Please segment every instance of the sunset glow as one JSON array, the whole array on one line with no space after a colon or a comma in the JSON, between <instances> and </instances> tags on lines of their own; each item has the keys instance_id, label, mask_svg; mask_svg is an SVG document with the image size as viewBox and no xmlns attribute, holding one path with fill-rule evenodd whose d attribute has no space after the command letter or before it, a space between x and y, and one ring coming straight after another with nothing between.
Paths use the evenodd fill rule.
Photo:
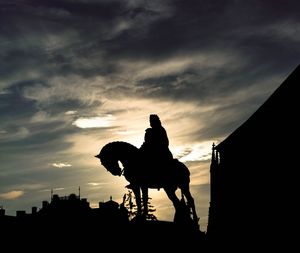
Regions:
<instances>
[{"instance_id":1,"label":"sunset glow","mask_svg":"<svg viewBox=\"0 0 300 253\"><path fill-rule=\"evenodd\" d=\"M186 164L191 174L190 188L195 199L202 229L206 229L210 189L209 169L212 143L219 144L253 113L280 84L287 75L299 62L299 32L300 16L298 11L287 4L284 9L266 1L257 1L253 4L246 1L198 1L162 1L85 0L70 1L1 1L0 6L1 27L0 32L0 162L0 203L9 215L15 215L17 210L30 211L32 206L40 207L43 200L49 200L51 191L60 195L77 194L80 186L82 196L95 206L101 201L114 200L121 203L128 183L124 177L116 177L106 170L95 157L104 145L113 141L124 141L139 147L143 144L145 131L149 126L149 115L155 113L159 116L169 138L169 148L173 156ZM154 189L149 192L157 212L158 219L173 220L174 208L164 191Z\"/></svg>"}]
</instances>

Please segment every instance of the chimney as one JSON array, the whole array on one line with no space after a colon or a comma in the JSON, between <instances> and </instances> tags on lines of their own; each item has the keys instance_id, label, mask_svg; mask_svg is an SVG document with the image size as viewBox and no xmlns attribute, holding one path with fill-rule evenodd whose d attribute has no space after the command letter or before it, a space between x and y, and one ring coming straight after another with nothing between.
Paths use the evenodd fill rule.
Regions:
<instances>
[{"instance_id":1,"label":"chimney","mask_svg":"<svg viewBox=\"0 0 300 253\"><path fill-rule=\"evenodd\" d=\"M33 215L37 213L37 207L32 207L32 213Z\"/></svg>"}]
</instances>

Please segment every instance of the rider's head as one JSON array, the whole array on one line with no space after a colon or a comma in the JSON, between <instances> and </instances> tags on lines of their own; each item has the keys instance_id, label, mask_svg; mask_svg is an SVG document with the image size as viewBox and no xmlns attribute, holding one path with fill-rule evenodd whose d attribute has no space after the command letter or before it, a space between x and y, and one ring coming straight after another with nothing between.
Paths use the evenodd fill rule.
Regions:
<instances>
[{"instance_id":1,"label":"rider's head","mask_svg":"<svg viewBox=\"0 0 300 253\"><path fill-rule=\"evenodd\" d=\"M161 122L159 118L156 114L151 114L150 117L150 126L153 127L157 127L161 126Z\"/></svg>"}]
</instances>

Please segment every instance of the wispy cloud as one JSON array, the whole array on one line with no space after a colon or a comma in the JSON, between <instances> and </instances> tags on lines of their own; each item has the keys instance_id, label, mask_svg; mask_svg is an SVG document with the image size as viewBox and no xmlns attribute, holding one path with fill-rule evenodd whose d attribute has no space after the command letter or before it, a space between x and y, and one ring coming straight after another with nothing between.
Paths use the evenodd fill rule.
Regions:
<instances>
[{"instance_id":1,"label":"wispy cloud","mask_svg":"<svg viewBox=\"0 0 300 253\"><path fill-rule=\"evenodd\" d=\"M86 184L89 184L87 185L93 186L97 186L101 184L101 183L90 182Z\"/></svg>"},{"instance_id":2,"label":"wispy cloud","mask_svg":"<svg viewBox=\"0 0 300 253\"><path fill-rule=\"evenodd\" d=\"M71 167L72 165L68 163L52 163L53 168L54 167L61 168L67 167Z\"/></svg>"},{"instance_id":3,"label":"wispy cloud","mask_svg":"<svg viewBox=\"0 0 300 253\"><path fill-rule=\"evenodd\" d=\"M63 187L57 187L59 188L55 188L52 190L56 191L60 191L66 189Z\"/></svg>"},{"instance_id":4,"label":"wispy cloud","mask_svg":"<svg viewBox=\"0 0 300 253\"><path fill-rule=\"evenodd\" d=\"M90 182L86 184L92 186L96 186L105 185L109 183L101 182Z\"/></svg>"},{"instance_id":5,"label":"wispy cloud","mask_svg":"<svg viewBox=\"0 0 300 253\"><path fill-rule=\"evenodd\" d=\"M116 118L112 115L109 114L104 116L90 117L82 117L75 120L72 124L80 128L99 128L110 127L113 123L115 119Z\"/></svg>"},{"instance_id":6,"label":"wispy cloud","mask_svg":"<svg viewBox=\"0 0 300 253\"><path fill-rule=\"evenodd\" d=\"M21 196L26 192L18 190L13 190L13 191L2 193L0 193L0 199L9 200L15 199L20 197Z\"/></svg>"},{"instance_id":7,"label":"wispy cloud","mask_svg":"<svg viewBox=\"0 0 300 253\"><path fill-rule=\"evenodd\" d=\"M87 1L76 1L29 1L6 5L0 10L1 22L7 25L0 32L0 62L6 63L0 65L0 126L1 180L0 191L4 195L11 189L15 189L43 194L39 189L64 186L66 191L77 185L85 185L88 189L87 198L93 197L96 204L99 198L107 199L111 192L121 199L126 179L114 178L113 184L98 192L99 182L110 182L111 177L95 157L101 147L107 143L116 140L126 141L139 147L144 139L144 131L149 125L148 116L152 113L158 113L167 132L172 153L187 164L192 172L191 183L195 185L209 182L208 169L212 142L222 140L250 116L279 85L291 70L299 63L300 55L299 41L300 5L281 4L255 0L250 3L246 1L162 1L158 0L146 1L141 0ZM205 192L197 189L195 198L200 200ZM167 217L172 217L173 205L167 200L169 207ZM28 182L43 186L30 189ZM24 202L29 200L28 193Z\"/></svg>"},{"instance_id":8,"label":"wispy cloud","mask_svg":"<svg viewBox=\"0 0 300 253\"><path fill-rule=\"evenodd\" d=\"M66 111L65 114L66 115L73 115L77 114L77 111L71 110L70 111Z\"/></svg>"},{"instance_id":9,"label":"wispy cloud","mask_svg":"<svg viewBox=\"0 0 300 253\"><path fill-rule=\"evenodd\" d=\"M40 192L47 192L56 191L60 191L66 189L63 187L56 187L58 188L46 189L40 190Z\"/></svg>"},{"instance_id":10,"label":"wispy cloud","mask_svg":"<svg viewBox=\"0 0 300 253\"><path fill-rule=\"evenodd\" d=\"M45 185L40 183L36 183L32 182L33 183L27 183L15 185L17 186L15 188L21 189L25 191L33 191L43 189L41 188L45 187Z\"/></svg>"},{"instance_id":11,"label":"wispy cloud","mask_svg":"<svg viewBox=\"0 0 300 253\"><path fill-rule=\"evenodd\" d=\"M8 141L15 141L22 140L28 137L29 137L30 133L29 129L25 127L18 127L17 129L1 130L0 137L0 142L1 140Z\"/></svg>"},{"instance_id":12,"label":"wispy cloud","mask_svg":"<svg viewBox=\"0 0 300 253\"><path fill-rule=\"evenodd\" d=\"M187 146L187 147L182 146L178 146L174 151L174 156L183 162L194 161L207 161L211 159L211 146L213 142L214 141L208 141L210 142L195 143L197 144Z\"/></svg>"},{"instance_id":13,"label":"wispy cloud","mask_svg":"<svg viewBox=\"0 0 300 253\"><path fill-rule=\"evenodd\" d=\"M33 123L40 123L48 121L46 122L48 122L52 120L53 120L49 114L47 112L43 111L39 111L35 113L32 117L30 121Z\"/></svg>"}]
</instances>

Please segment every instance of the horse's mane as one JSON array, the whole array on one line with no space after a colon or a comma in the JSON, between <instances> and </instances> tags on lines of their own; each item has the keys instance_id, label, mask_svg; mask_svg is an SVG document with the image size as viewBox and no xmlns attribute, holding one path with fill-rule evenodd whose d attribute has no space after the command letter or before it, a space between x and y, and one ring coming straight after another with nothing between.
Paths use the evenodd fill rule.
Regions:
<instances>
[{"instance_id":1,"label":"horse's mane","mask_svg":"<svg viewBox=\"0 0 300 253\"><path fill-rule=\"evenodd\" d=\"M116 152L121 151L123 152L125 150L128 152L134 152L138 151L138 148L131 144L126 142L120 141L115 141L107 144L101 149L100 156L101 157L111 152L112 151Z\"/></svg>"}]
</instances>

